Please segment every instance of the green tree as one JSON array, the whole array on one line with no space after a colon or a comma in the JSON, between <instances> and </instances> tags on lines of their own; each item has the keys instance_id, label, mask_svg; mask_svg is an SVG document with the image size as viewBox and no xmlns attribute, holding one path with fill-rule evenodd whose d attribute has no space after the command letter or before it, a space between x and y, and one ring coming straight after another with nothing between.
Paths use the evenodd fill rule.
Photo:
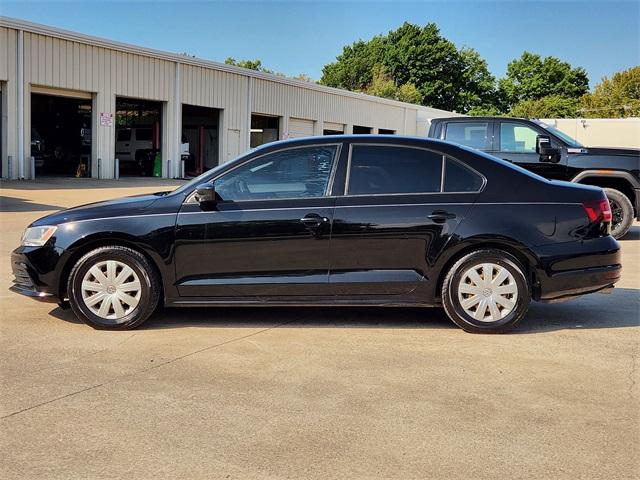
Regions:
<instances>
[{"instance_id":1,"label":"green tree","mask_svg":"<svg viewBox=\"0 0 640 480\"><path fill-rule=\"evenodd\" d=\"M539 55L528 52L524 52L520 58L512 61L507 65L507 76L499 81L500 96L504 99L507 109L512 109L521 101L538 100L548 96L561 97L572 99L578 99L588 91L588 78L584 69L580 67L574 68L568 63L551 56L543 58Z\"/></svg>"},{"instance_id":2,"label":"green tree","mask_svg":"<svg viewBox=\"0 0 640 480\"><path fill-rule=\"evenodd\" d=\"M268 69L263 66L261 60L257 59L253 60L242 60L236 61L236 59L232 57L227 57L224 62L225 64L232 65L253 70L259 71L267 73L274 73L273 71Z\"/></svg>"},{"instance_id":3,"label":"green tree","mask_svg":"<svg viewBox=\"0 0 640 480\"><path fill-rule=\"evenodd\" d=\"M442 36L435 24L430 23L422 27L409 23L405 23L396 30L391 31L386 35L379 35L367 41L359 41L345 47L334 63L325 65L320 83L331 86L356 91L365 91L371 87L374 82L375 67L379 65L384 68L389 80L405 92L411 91L411 98L420 98L421 103L433 107L464 112L473 107L490 101L495 92L495 80L488 70L486 62L472 49L464 49L458 50L454 44Z\"/></svg>"},{"instance_id":4,"label":"green tree","mask_svg":"<svg viewBox=\"0 0 640 480\"><path fill-rule=\"evenodd\" d=\"M566 97L559 95L550 95L543 98L523 100L516 104L509 112L509 116L531 118L572 118L576 116L579 99Z\"/></svg>"},{"instance_id":5,"label":"green tree","mask_svg":"<svg viewBox=\"0 0 640 480\"><path fill-rule=\"evenodd\" d=\"M385 68L380 65L375 65L372 70L372 79L370 84L365 87L362 91L370 95L402 101L409 103L414 103L419 104L421 99L421 94L413 83L407 83L397 86L393 79L389 76Z\"/></svg>"},{"instance_id":6,"label":"green tree","mask_svg":"<svg viewBox=\"0 0 640 480\"><path fill-rule=\"evenodd\" d=\"M581 116L592 118L620 118L634 116L640 116L640 65L624 71L615 73L611 78L604 77L594 88L592 93L588 93L581 98L578 111Z\"/></svg>"}]
</instances>

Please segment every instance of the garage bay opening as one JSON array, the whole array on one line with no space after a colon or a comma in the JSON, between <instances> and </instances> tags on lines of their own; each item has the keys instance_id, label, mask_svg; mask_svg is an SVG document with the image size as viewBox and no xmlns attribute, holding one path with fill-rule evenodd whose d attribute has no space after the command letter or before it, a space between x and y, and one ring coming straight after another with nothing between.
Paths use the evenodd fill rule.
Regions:
<instances>
[{"instance_id":1,"label":"garage bay opening","mask_svg":"<svg viewBox=\"0 0 640 480\"><path fill-rule=\"evenodd\" d=\"M78 98L32 93L31 104L30 156L34 157L35 169L36 176L76 176L81 177L90 176L91 163L92 125L92 102L89 93L87 98Z\"/></svg>"},{"instance_id":2,"label":"garage bay opening","mask_svg":"<svg viewBox=\"0 0 640 480\"><path fill-rule=\"evenodd\" d=\"M162 102L116 97L116 136L115 155L119 160L120 176L155 176L160 177L162 173L161 131L162 115Z\"/></svg>"},{"instance_id":3,"label":"garage bay opening","mask_svg":"<svg viewBox=\"0 0 640 480\"><path fill-rule=\"evenodd\" d=\"M182 136L180 154L185 160L185 176L190 177L196 176L218 165L219 161L219 109L209 108L183 104L182 109Z\"/></svg>"},{"instance_id":4,"label":"garage bay opening","mask_svg":"<svg viewBox=\"0 0 640 480\"><path fill-rule=\"evenodd\" d=\"M263 144L276 141L280 138L280 126L279 117L253 114L251 116L250 147L254 148Z\"/></svg>"}]
</instances>

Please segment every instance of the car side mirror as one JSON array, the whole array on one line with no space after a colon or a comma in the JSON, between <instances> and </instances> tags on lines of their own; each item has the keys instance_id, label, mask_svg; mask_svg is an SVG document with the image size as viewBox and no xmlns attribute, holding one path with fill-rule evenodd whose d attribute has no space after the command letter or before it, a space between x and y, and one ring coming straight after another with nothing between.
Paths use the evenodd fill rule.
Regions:
<instances>
[{"instance_id":1,"label":"car side mirror","mask_svg":"<svg viewBox=\"0 0 640 480\"><path fill-rule=\"evenodd\" d=\"M559 149L552 147L551 138L547 135L538 135L536 138L536 151L540 156L540 161L545 162L549 162L556 163L560 161L560 153Z\"/></svg>"},{"instance_id":2,"label":"car side mirror","mask_svg":"<svg viewBox=\"0 0 640 480\"><path fill-rule=\"evenodd\" d=\"M215 207L217 203L217 196L214 185L211 183L200 184L196 189L195 194L195 199L200 205L203 209L211 209Z\"/></svg>"}]
</instances>

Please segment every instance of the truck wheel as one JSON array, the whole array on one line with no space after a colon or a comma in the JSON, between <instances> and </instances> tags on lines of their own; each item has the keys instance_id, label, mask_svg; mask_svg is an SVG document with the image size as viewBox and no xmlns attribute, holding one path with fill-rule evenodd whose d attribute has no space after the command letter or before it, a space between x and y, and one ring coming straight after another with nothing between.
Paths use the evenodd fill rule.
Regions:
<instances>
[{"instance_id":1,"label":"truck wheel","mask_svg":"<svg viewBox=\"0 0 640 480\"><path fill-rule=\"evenodd\" d=\"M611 207L612 215L611 234L614 238L619 239L625 236L628 232L633 222L634 216L634 211L633 206L627 196L617 190L610 188L603 188L604 191L609 201Z\"/></svg>"},{"instance_id":2,"label":"truck wheel","mask_svg":"<svg viewBox=\"0 0 640 480\"><path fill-rule=\"evenodd\" d=\"M522 268L517 259L503 251L492 249L484 249L469 253L456 262L449 270L444 280L442 290L442 302L446 313L453 322L465 331L472 333L504 333L514 328L525 317L530 301L530 289Z\"/></svg>"}]
</instances>

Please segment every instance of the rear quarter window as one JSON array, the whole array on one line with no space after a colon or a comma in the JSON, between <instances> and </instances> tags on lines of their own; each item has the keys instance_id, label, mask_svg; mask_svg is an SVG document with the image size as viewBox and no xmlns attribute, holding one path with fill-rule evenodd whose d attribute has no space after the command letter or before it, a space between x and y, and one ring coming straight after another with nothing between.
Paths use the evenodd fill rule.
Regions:
<instances>
[{"instance_id":1,"label":"rear quarter window","mask_svg":"<svg viewBox=\"0 0 640 480\"><path fill-rule=\"evenodd\" d=\"M444 183L444 192L477 192L481 190L484 182L484 178L476 172L461 162L447 157L445 162Z\"/></svg>"}]
</instances>

